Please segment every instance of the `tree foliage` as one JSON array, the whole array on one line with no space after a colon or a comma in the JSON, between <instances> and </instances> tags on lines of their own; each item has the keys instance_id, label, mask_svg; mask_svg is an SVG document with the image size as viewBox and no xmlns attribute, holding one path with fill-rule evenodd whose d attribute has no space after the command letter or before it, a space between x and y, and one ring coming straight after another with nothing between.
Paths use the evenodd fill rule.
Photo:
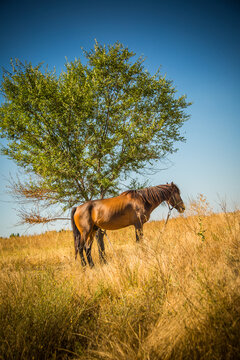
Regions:
<instances>
[{"instance_id":1,"label":"tree foliage","mask_svg":"<svg viewBox=\"0 0 240 360\"><path fill-rule=\"evenodd\" d=\"M5 100L0 109L0 121L1 137L7 139L7 144L0 150L33 177L27 183L16 186L16 191L27 198L38 198L50 204L61 203L64 209L82 201L114 194L119 189L121 181L127 179L130 173L136 173L176 150L174 143L185 140L180 133L181 126L188 118L185 109L191 104L186 101L186 96L177 97L174 84L159 72L153 75L146 71L142 57L136 59L135 54L118 42L111 46L103 46L96 42L94 48L88 52L84 51L85 61L77 60L65 63L65 70L58 76L56 71L51 71L40 64L36 66L16 60L11 62L12 70L4 72L1 89Z\"/></svg>"}]
</instances>

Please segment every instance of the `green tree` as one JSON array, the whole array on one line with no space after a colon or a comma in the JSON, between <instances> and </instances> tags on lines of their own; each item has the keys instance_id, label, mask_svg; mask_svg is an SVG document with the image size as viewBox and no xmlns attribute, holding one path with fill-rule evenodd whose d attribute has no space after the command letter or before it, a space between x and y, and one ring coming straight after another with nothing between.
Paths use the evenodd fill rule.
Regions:
<instances>
[{"instance_id":1,"label":"green tree","mask_svg":"<svg viewBox=\"0 0 240 360\"><path fill-rule=\"evenodd\" d=\"M37 199L48 205L60 203L63 209L67 209L83 201L115 194L120 189L120 182L127 179L130 173L139 173L146 165L153 166L155 162L176 151L174 143L185 140L180 133L180 128L189 117L184 110L191 104L186 101L186 96L177 97L174 85L158 72L153 76L143 67L144 59L140 58L136 59L135 54L118 42L111 46L103 46L96 42L92 50L84 53L86 60L84 64L79 58L72 62L66 62L64 71L58 76L55 71L51 71L41 65L34 66L30 63L22 63L18 60L11 61L12 71L4 71L1 87L1 92L5 100L0 109L0 121L1 137L7 140L7 145L2 145L1 152L32 176L27 182L17 181L13 185L15 193L29 199Z\"/></svg>"}]
</instances>

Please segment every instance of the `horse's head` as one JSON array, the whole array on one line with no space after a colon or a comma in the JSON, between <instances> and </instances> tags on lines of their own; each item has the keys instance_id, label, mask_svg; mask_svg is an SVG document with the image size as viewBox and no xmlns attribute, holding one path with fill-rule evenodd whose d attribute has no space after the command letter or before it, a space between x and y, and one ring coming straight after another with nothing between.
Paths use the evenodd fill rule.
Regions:
<instances>
[{"instance_id":1,"label":"horse's head","mask_svg":"<svg viewBox=\"0 0 240 360\"><path fill-rule=\"evenodd\" d=\"M168 201L168 205L169 204L174 208L180 213L183 213L185 210L185 206L182 199L180 195L180 191L178 187L172 182L171 185L171 195Z\"/></svg>"}]
</instances>

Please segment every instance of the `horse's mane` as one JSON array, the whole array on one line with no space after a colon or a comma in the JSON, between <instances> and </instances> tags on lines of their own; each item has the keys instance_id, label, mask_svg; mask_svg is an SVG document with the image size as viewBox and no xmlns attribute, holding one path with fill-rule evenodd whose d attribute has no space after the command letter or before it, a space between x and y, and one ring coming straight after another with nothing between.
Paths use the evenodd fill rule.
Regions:
<instances>
[{"instance_id":1,"label":"horse's mane","mask_svg":"<svg viewBox=\"0 0 240 360\"><path fill-rule=\"evenodd\" d=\"M170 184L154 186L146 188L135 190L128 190L122 193L121 195L126 195L130 194L133 198L140 198L146 203L150 205L154 205L157 202L161 202L169 199L169 198L173 192L178 192L180 195L180 191L178 187L173 183Z\"/></svg>"}]
</instances>

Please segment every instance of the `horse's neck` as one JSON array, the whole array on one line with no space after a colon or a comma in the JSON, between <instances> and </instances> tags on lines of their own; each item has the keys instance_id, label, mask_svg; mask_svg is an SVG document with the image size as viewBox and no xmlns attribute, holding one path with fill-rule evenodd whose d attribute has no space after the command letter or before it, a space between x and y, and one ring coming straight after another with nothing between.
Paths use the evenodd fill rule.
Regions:
<instances>
[{"instance_id":1,"label":"horse's neck","mask_svg":"<svg viewBox=\"0 0 240 360\"><path fill-rule=\"evenodd\" d=\"M159 189L159 191L161 191L161 199L158 200L157 199L153 205L152 203L151 212L161 204L162 202L170 200L169 199L169 193L166 191L160 190L158 187L155 187Z\"/></svg>"}]
</instances>

